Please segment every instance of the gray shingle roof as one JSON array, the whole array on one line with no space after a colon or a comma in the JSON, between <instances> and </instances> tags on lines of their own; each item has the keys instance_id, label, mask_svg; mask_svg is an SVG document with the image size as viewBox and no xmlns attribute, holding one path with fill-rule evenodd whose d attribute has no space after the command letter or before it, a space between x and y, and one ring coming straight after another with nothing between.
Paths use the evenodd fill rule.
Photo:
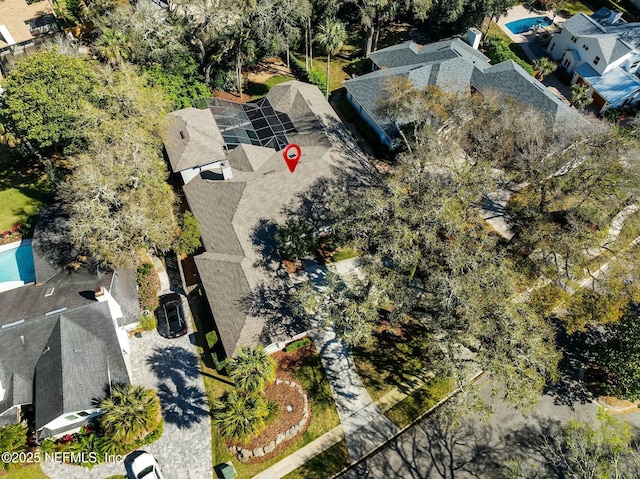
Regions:
<instances>
[{"instance_id":1,"label":"gray shingle roof","mask_svg":"<svg viewBox=\"0 0 640 479\"><path fill-rule=\"evenodd\" d=\"M631 51L633 47L637 48L640 43L640 23L622 23L614 25L603 25L591 17L581 11L566 21L563 25L563 29L577 37L583 37L592 38L597 41L604 59L607 63L611 63L622 57Z\"/></svg>"},{"instance_id":2,"label":"gray shingle roof","mask_svg":"<svg viewBox=\"0 0 640 479\"><path fill-rule=\"evenodd\" d=\"M207 252L194 257L202 283L205 287L205 293L217 326L221 341L227 355L231 357L240 338L245 322L247 314L247 309L244 303L251 291L241 264L245 256L235 256L214 254Z\"/></svg>"},{"instance_id":3,"label":"gray shingle roof","mask_svg":"<svg viewBox=\"0 0 640 479\"><path fill-rule=\"evenodd\" d=\"M579 116L543 85L512 60L492 66L484 71L476 70L471 80L473 86L482 93L496 92L504 100L510 98L524 105L533 107L544 115L554 124L561 123L569 120L578 121Z\"/></svg>"},{"instance_id":4,"label":"gray shingle roof","mask_svg":"<svg viewBox=\"0 0 640 479\"><path fill-rule=\"evenodd\" d=\"M123 313L123 317L118 319L118 325L121 326L138 322L141 316L135 273L133 270L117 270L113 272L111 283L109 288L109 292L119 305Z\"/></svg>"},{"instance_id":5,"label":"gray shingle roof","mask_svg":"<svg viewBox=\"0 0 640 479\"><path fill-rule=\"evenodd\" d=\"M209 109L188 108L170 113L163 119L162 134L166 152L173 171L178 172L186 169L224 159L225 155L224 142L212 114Z\"/></svg>"},{"instance_id":6,"label":"gray shingle roof","mask_svg":"<svg viewBox=\"0 0 640 479\"><path fill-rule=\"evenodd\" d=\"M59 314L54 327L36 364L35 377L36 430L61 415L66 413L95 407L97 401L106 396L108 384L129 383L129 378L107 303L94 303L90 306Z\"/></svg>"},{"instance_id":7,"label":"gray shingle roof","mask_svg":"<svg viewBox=\"0 0 640 479\"><path fill-rule=\"evenodd\" d=\"M238 240L232 224L235 213L244 191L246 184L242 182L228 181L212 181L206 180L201 177L197 177L184 186L184 192L192 212L199 220L203 245L208 252L238 256L243 256L244 252Z\"/></svg>"},{"instance_id":8,"label":"gray shingle roof","mask_svg":"<svg viewBox=\"0 0 640 479\"><path fill-rule=\"evenodd\" d=\"M378 111L378 107L385 92L392 82L401 79L409 79L415 88L423 89L429 86L435 86L452 93L470 90L470 82L475 69L481 71L491 66L487 63L470 63L464 58L456 56L442 60L436 60L418 65L409 65L379 70L344 82L345 87L366 111L385 131L392 138L397 136L397 130L393 122L388 118L382 116Z\"/></svg>"},{"instance_id":9,"label":"gray shingle roof","mask_svg":"<svg viewBox=\"0 0 640 479\"><path fill-rule=\"evenodd\" d=\"M285 207L293 207L300 202L299 195L321 179L344 175L364 174L359 150L318 88L298 81L292 81L274 86L267 96L274 109L289 115L298 133L287 135L289 140L302 146L303 154L293 176L288 170L281 152L266 148L240 146L229 152L228 160L233 172L233 178L226 181L204 172L182 187L192 213L199 219L205 252L195 257L196 266L227 355L232 355L238 345L256 343L262 335L267 318L250 315L249 297L259 286L273 283L273 270L261 267L264 261L264 248L273 249L273 237L256 239L256 232L261 224L283 221Z\"/></svg>"},{"instance_id":10,"label":"gray shingle roof","mask_svg":"<svg viewBox=\"0 0 640 479\"><path fill-rule=\"evenodd\" d=\"M454 37L449 39L424 45L419 45L412 41L407 42L382 49L371 53L368 57L380 68L392 68L401 66L414 65L429 62L437 62L449 59L462 57L472 64L488 63L489 59L483 54L470 46L458 37Z\"/></svg>"}]
</instances>

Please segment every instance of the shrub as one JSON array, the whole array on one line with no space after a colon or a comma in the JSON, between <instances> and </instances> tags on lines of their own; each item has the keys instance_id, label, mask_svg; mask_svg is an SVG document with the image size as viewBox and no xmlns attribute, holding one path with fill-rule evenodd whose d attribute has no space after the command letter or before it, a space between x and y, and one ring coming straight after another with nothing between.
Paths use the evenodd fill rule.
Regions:
<instances>
[{"instance_id":1,"label":"shrub","mask_svg":"<svg viewBox=\"0 0 640 479\"><path fill-rule=\"evenodd\" d=\"M138 293L140 305L142 309L152 312L158 308L159 302L158 294L160 290L160 282L152 263L146 263L137 268L136 273L136 278L138 286Z\"/></svg>"},{"instance_id":2,"label":"shrub","mask_svg":"<svg viewBox=\"0 0 640 479\"><path fill-rule=\"evenodd\" d=\"M219 372L226 368L227 364L227 359L225 359L221 361L219 360L217 354L214 352L211 353L213 364L214 362L214 366L218 372Z\"/></svg>"},{"instance_id":3,"label":"shrub","mask_svg":"<svg viewBox=\"0 0 640 479\"><path fill-rule=\"evenodd\" d=\"M633 314L626 314L612 329L612 338L597 351L599 363L609 374L609 383L604 385L608 393L623 399L634 401L640 399L640 323Z\"/></svg>"},{"instance_id":4,"label":"shrub","mask_svg":"<svg viewBox=\"0 0 640 479\"><path fill-rule=\"evenodd\" d=\"M526 62L517 56L509 47L505 42L495 37L492 37L487 40L486 54L494 64L503 62L509 60L513 60L529 73L533 76L534 72L533 68Z\"/></svg>"},{"instance_id":5,"label":"shrub","mask_svg":"<svg viewBox=\"0 0 640 479\"><path fill-rule=\"evenodd\" d=\"M222 90L228 92L237 92L237 78L235 70L228 70L226 71L221 71L216 73L212 80L212 87L218 90Z\"/></svg>"},{"instance_id":6,"label":"shrub","mask_svg":"<svg viewBox=\"0 0 640 479\"><path fill-rule=\"evenodd\" d=\"M285 352L291 352L305 347L311 344L311 340L307 337L302 338L291 343L285 347Z\"/></svg>"},{"instance_id":7,"label":"shrub","mask_svg":"<svg viewBox=\"0 0 640 479\"><path fill-rule=\"evenodd\" d=\"M141 317L139 324L139 327L145 331L151 331L157 328L157 322L155 316L152 314L142 314Z\"/></svg>"},{"instance_id":8,"label":"shrub","mask_svg":"<svg viewBox=\"0 0 640 479\"><path fill-rule=\"evenodd\" d=\"M175 251L180 254L193 254L201 245L201 232L199 222L191 213L187 211L182 216L180 219L180 233L176 240L174 248Z\"/></svg>"},{"instance_id":9,"label":"shrub","mask_svg":"<svg viewBox=\"0 0 640 479\"><path fill-rule=\"evenodd\" d=\"M210 350L213 350L218 341L218 337L216 332L217 331L213 330L207 333L206 334L206 341L208 346Z\"/></svg>"},{"instance_id":10,"label":"shrub","mask_svg":"<svg viewBox=\"0 0 640 479\"><path fill-rule=\"evenodd\" d=\"M310 83L316 85L323 93L326 89L326 74L320 70L313 69L308 72L307 76Z\"/></svg>"},{"instance_id":11,"label":"shrub","mask_svg":"<svg viewBox=\"0 0 640 479\"><path fill-rule=\"evenodd\" d=\"M11 424L0 428L0 451L5 452L22 452L27 450L27 426L23 422L18 424ZM3 462L3 469L8 470L12 466L13 462Z\"/></svg>"}]
</instances>

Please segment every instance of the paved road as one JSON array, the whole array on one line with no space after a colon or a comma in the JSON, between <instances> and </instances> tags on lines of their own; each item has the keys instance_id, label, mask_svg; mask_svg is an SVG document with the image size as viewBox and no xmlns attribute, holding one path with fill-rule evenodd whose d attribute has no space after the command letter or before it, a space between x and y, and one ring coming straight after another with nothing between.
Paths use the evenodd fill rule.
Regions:
<instances>
[{"instance_id":1,"label":"paved road","mask_svg":"<svg viewBox=\"0 0 640 479\"><path fill-rule=\"evenodd\" d=\"M211 433L207 399L199 367L198 359L195 347L191 344L189 335L173 339L161 338L155 330L144 334L142 338L130 338L133 383L157 389L162 404L165 423L163 436L156 442L144 448L155 456L161 466L166 479L209 479L213 478L211 458ZM42 469L51 479L104 479L112 475L125 474L125 465L121 462L103 464L91 469L63 464L44 463Z\"/></svg>"},{"instance_id":2,"label":"paved road","mask_svg":"<svg viewBox=\"0 0 640 479\"><path fill-rule=\"evenodd\" d=\"M588 419L594 420L599 407L592 402L577 403L570 407L565 404L559 404L557 398L547 395L543 396L532 414L526 417L499 401L490 399L490 380L485 380L481 385L481 394L495 409L488 422L483 422L478 415L469 415L458 429L451 428L446 424L436 422L431 419L422 421L407 430L380 451L363 462L360 466L342 475L341 479L371 478L426 479L466 479L491 477L509 458L523 453L532 454L539 443L540 431L547 431L550 435L569 418ZM640 412L622 417L634 427L640 427Z\"/></svg>"}]
</instances>

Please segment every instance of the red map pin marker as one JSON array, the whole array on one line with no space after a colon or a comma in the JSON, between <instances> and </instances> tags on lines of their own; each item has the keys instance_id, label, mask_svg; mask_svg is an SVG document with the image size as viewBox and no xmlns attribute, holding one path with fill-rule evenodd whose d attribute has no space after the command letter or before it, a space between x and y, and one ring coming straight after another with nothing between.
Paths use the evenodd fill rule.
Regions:
<instances>
[{"instance_id":1,"label":"red map pin marker","mask_svg":"<svg viewBox=\"0 0 640 479\"><path fill-rule=\"evenodd\" d=\"M283 156L288 168L291 173L293 173L300 159L301 155L301 149L298 145L294 144L288 144L283 151Z\"/></svg>"}]
</instances>

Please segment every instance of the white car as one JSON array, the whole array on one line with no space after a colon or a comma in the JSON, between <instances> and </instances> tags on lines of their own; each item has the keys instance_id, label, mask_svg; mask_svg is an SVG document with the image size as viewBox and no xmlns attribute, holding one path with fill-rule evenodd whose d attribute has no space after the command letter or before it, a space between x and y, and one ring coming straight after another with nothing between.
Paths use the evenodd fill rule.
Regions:
<instances>
[{"instance_id":1,"label":"white car","mask_svg":"<svg viewBox=\"0 0 640 479\"><path fill-rule=\"evenodd\" d=\"M144 452L135 458L131 464L131 470L133 474L133 479L164 479L157 462L151 454Z\"/></svg>"}]
</instances>

